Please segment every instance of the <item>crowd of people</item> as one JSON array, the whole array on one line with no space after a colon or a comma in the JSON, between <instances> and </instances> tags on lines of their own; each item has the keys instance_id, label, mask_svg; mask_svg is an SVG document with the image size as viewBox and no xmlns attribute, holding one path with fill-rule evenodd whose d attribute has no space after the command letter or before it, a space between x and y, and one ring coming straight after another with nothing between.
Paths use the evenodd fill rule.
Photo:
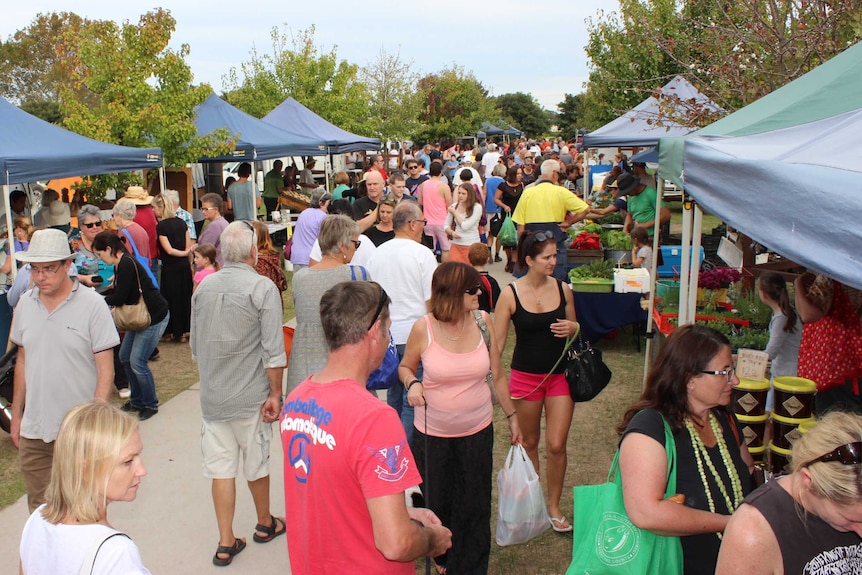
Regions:
<instances>
[{"instance_id":1,"label":"crowd of people","mask_svg":"<svg viewBox=\"0 0 862 575\"><path fill-rule=\"evenodd\" d=\"M218 537L212 564L229 566L248 544L233 528L240 468L254 500L254 542L267 543L286 533L292 573L413 573L413 560L428 556L440 574L487 573L490 555L495 405L499 407L506 442L522 445L544 483L548 527L561 534L574 530L562 504L568 466L567 448L574 409L560 356L579 329L574 297L565 277L566 228L595 212L577 193L586 158L572 143L516 141L508 145L424 146L400 157L375 156L355 187L340 173L332 195L301 175L297 187L309 189L309 203L293 229L291 286L266 226L254 217L262 201L270 212L286 182L280 162L265 177L265 192L259 196L243 167L225 194L208 192L198 199L205 226L200 230L172 190L154 196L134 186L107 212L86 204L79 206L74 251L63 215L36 231L22 215L13 229L18 275L13 343L19 346L12 427L32 513L21 541L21 572L76 572L90 561L94 572L148 573L135 544L107 522L108 503L133 500L145 474L138 423L159 414L157 387L150 365L160 343L189 343L200 373L202 474L211 481ZM795 310L782 277L764 276L758 294L774 311L769 350L774 375L797 375L806 374L832 393L817 405L818 425L793 446L792 473L753 489L753 462L729 402L737 379L729 341L712 328L690 325L675 329L661 348L637 403L626 409L619 424L619 463L626 513L637 527L681 540L685 574L799 571L814 562L862 568L862 558L847 550L862 545L862 416L857 415L862 361L856 291L820 276L797 279ZM621 156L611 172L634 240L633 259L649 266L652 227L665 213L655 211L654 186ZM276 421L284 453L285 516L271 509L269 452ZM110 310L139 304L147 310L148 325L118 334ZM393 353L398 357L384 401L365 387L370 375ZM285 390L281 387L288 359L282 334L283 297L291 297L297 314ZM503 253L514 280L502 289L485 268ZM676 497L664 498L669 478L666 428L676 453ZM509 216L518 228L517 245L499 245L496 236ZM848 348L824 361L824 343L838 336ZM502 368L510 325L515 331L510 373ZM61 391L51 384L62 376L76 383ZM817 532L811 544L795 545L810 528ZM409 505L404 492L420 493L422 505ZM114 388L121 398L120 409L106 405Z\"/></svg>"}]
</instances>

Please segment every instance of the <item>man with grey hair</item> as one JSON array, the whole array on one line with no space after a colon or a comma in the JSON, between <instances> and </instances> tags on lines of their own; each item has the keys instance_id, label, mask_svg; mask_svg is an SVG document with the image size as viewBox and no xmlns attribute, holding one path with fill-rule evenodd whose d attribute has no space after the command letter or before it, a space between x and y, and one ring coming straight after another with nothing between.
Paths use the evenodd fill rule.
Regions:
<instances>
[{"instance_id":1,"label":"man with grey hair","mask_svg":"<svg viewBox=\"0 0 862 575\"><path fill-rule=\"evenodd\" d=\"M257 260L257 237L249 222L237 221L227 226L221 235L220 242L225 263L222 270L205 278L192 296L190 347L200 372L200 398L203 423L201 441L204 475L212 480L212 492L219 533L219 545L211 561L218 566L228 565L246 546L245 540L234 535L233 526L236 492L235 479L238 473L241 453L243 471L253 498L257 519L254 540L259 543L268 542L285 532L284 519L273 516L270 511L269 451L272 432L271 423L276 420L281 407L282 377L286 361L282 332L282 304L279 291L270 279L257 273L253 267Z\"/></svg>"},{"instance_id":2,"label":"man with grey hair","mask_svg":"<svg viewBox=\"0 0 862 575\"><path fill-rule=\"evenodd\" d=\"M330 351L326 365L291 392L283 406L280 425L284 455L285 497L290 565L294 573L341 572L361 572L379 574L413 574L416 558L439 556L451 547L451 532L430 509L406 508L404 491L421 483L416 464L396 416L364 389L370 373L379 366L388 346L391 321L386 290L373 282L352 281L337 284L323 294L320 304L321 324Z\"/></svg>"},{"instance_id":3,"label":"man with grey hair","mask_svg":"<svg viewBox=\"0 0 862 575\"><path fill-rule=\"evenodd\" d=\"M227 220L222 216L223 200L220 195L213 193L208 193L201 197L201 210L206 221L200 237L200 244L212 244L216 249L218 263L222 266L223 262L220 241L221 235L228 225Z\"/></svg>"},{"instance_id":4,"label":"man with grey hair","mask_svg":"<svg viewBox=\"0 0 862 575\"><path fill-rule=\"evenodd\" d=\"M482 156L481 165L483 169L483 181L486 180L492 176L492 172L502 155L498 151L497 143L488 143L488 151ZM477 184L480 182L475 182L473 183Z\"/></svg>"},{"instance_id":5,"label":"man with grey hair","mask_svg":"<svg viewBox=\"0 0 862 575\"><path fill-rule=\"evenodd\" d=\"M408 336L415 321L427 313L431 292L431 282L437 263L434 253L421 243L425 224L421 210L417 204L412 202L402 202L395 207L393 218L395 237L379 246L369 260L368 270L372 277L383 286L392 299L391 311L392 321L391 332L400 356L403 355ZM413 407L407 403L405 386L400 385L389 389L387 393L387 402L394 408L401 418L408 440L412 442L413 430Z\"/></svg>"},{"instance_id":6,"label":"man with grey hair","mask_svg":"<svg viewBox=\"0 0 862 575\"><path fill-rule=\"evenodd\" d=\"M554 277L561 281L567 281L566 272L568 237L565 231L570 225L583 219L589 210L589 206L560 183L566 178L564 168L557 160L545 160L541 166L541 179L534 185L525 189L512 216L513 222L517 224L519 235L529 231L544 231L552 233L557 245L557 259L554 271ZM523 275L527 270L516 270L516 277Z\"/></svg>"}]
</instances>

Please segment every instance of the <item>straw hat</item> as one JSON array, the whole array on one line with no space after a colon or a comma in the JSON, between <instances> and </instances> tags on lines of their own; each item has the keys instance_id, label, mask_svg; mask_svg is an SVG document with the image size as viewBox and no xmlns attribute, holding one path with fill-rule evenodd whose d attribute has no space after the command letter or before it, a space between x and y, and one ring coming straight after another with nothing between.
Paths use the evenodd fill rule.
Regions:
<instances>
[{"instance_id":1,"label":"straw hat","mask_svg":"<svg viewBox=\"0 0 862 575\"><path fill-rule=\"evenodd\" d=\"M143 187L139 186L129 186L127 189L122 199L127 199L136 205L147 205L151 204L153 197L149 195Z\"/></svg>"},{"instance_id":2,"label":"straw hat","mask_svg":"<svg viewBox=\"0 0 862 575\"><path fill-rule=\"evenodd\" d=\"M67 260L76 257L71 252L66 233L60 230L48 228L36 231L32 237L27 251L23 252L16 252L15 256L18 261L30 263L41 263Z\"/></svg>"}]
</instances>

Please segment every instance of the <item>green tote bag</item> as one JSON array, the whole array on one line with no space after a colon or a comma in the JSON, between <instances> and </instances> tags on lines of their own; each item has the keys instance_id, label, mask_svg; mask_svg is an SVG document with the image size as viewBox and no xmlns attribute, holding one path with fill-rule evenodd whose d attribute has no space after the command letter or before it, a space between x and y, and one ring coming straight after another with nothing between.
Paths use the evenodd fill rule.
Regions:
<instances>
[{"instance_id":1,"label":"green tote bag","mask_svg":"<svg viewBox=\"0 0 862 575\"><path fill-rule=\"evenodd\" d=\"M574 487L574 528L573 559L565 575L681 575L683 571L682 548L678 537L669 537L657 535L637 527L629 520L624 504L619 466L619 449L611 466L606 484ZM665 447L668 457L668 480L665 497L672 495L676 492L676 451L673 436L667 421L663 418L665 433Z\"/></svg>"}]
</instances>

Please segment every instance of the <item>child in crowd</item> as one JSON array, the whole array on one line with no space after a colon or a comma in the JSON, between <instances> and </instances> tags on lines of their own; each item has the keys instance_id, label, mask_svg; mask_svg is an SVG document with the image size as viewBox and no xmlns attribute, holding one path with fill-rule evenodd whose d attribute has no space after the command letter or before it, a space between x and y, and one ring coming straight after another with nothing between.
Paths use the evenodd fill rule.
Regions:
<instances>
[{"instance_id":1,"label":"child in crowd","mask_svg":"<svg viewBox=\"0 0 862 575\"><path fill-rule=\"evenodd\" d=\"M205 277L219 270L219 266L216 259L216 248L211 244L208 243L199 245L194 248L194 254L193 259L196 270L193 279L195 289Z\"/></svg>"},{"instance_id":2,"label":"child in crowd","mask_svg":"<svg viewBox=\"0 0 862 575\"><path fill-rule=\"evenodd\" d=\"M632 240L632 267L637 268L643 268L648 270L652 270L653 253L648 234L645 228L636 225L629 234Z\"/></svg>"},{"instance_id":3,"label":"child in crowd","mask_svg":"<svg viewBox=\"0 0 862 575\"><path fill-rule=\"evenodd\" d=\"M765 351L771 361L771 377L796 376L802 331L800 319L791 304L785 280L780 274L773 272L763 274L759 279L758 294L761 300L772 309L773 314L769 324L769 340ZM772 388L770 388L766 408L769 412L773 409L774 397Z\"/></svg>"},{"instance_id":4,"label":"child in crowd","mask_svg":"<svg viewBox=\"0 0 862 575\"><path fill-rule=\"evenodd\" d=\"M481 284L480 285L481 291L478 297L479 306L480 310L490 313L494 311L495 305L499 296L501 291L498 283L485 269L485 265L489 264L490 254L490 250L486 244L477 242L470 245L468 255L470 265L479 272Z\"/></svg>"}]
</instances>

